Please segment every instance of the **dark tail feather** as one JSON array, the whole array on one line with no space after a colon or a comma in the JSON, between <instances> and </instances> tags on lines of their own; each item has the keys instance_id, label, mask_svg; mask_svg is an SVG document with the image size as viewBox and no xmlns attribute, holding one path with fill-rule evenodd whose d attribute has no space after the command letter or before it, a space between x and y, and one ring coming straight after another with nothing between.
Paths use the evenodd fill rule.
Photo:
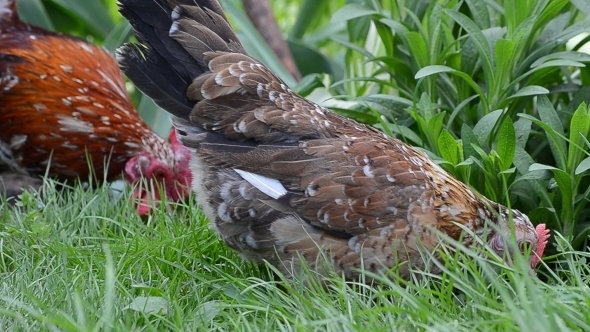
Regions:
<instances>
[{"instance_id":1,"label":"dark tail feather","mask_svg":"<svg viewBox=\"0 0 590 332\"><path fill-rule=\"evenodd\" d=\"M148 96L153 99L158 106L179 117L183 117L191 111L192 107L192 103L186 97L185 93L187 82L180 77L177 72L171 70L168 63L160 56L154 55L153 51L150 53L142 53L138 45L126 44L117 50L116 56L121 68L126 75L135 85L139 89Z\"/></svg>"},{"instance_id":2,"label":"dark tail feather","mask_svg":"<svg viewBox=\"0 0 590 332\"><path fill-rule=\"evenodd\" d=\"M147 47L150 53L153 53L152 58L159 55L165 59L176 59L168 63L180 77L187 81L191 81L195 74L201 74L203 69L196 65L185 50L168 35L172 24L171 14L172 10L165 1L151 0L125 0L120 2L120 12L129 21L133 28L136 36L139 42Z\"/></svg>"},{"instance_id":3,"label":"dark tail feather","mask_svg":"<svg viewBox=\"0 0 590 332\"><path fill-rule=\"evenodd\" d=\"M230 51L242 53L244 51L217 1L203 0L119 0L120 13L128 19L141 45L126 44L117 51L117 58L123 71L139 89L154 100L156 104L175 116L186 119L195 103L186 97L186 90L195 78L209 71L203 59L203 52L212 51Z\"/></svg>"}]
</instances>

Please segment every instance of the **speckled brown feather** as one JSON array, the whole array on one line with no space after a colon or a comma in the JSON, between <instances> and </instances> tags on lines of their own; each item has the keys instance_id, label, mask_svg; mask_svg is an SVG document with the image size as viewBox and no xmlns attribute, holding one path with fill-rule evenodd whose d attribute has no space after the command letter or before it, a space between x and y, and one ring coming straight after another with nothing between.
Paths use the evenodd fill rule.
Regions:
<instances>
[{"instance_id":1,"label":"speckled brown feather","mask_svg":"<svg viewBox=\"0 0 590 332\"><path fill-rule=\"evenodd\" d=\"M440 232L469 246L474 243L472 237L463 231L462 226L479 236L495 236L497 229L507 233L510 210L475 194L466 186L453 178L421 152L372 128L340 116L294 93L275 75L236 46L235 35L214 1L183 1L180 8L165 0L147 1L145 12L135 9L139 0L121 0L121 12L130 19L138 37L148 49L145 53L138 46L128 45L119 50L118 57L125 73L173 116L182 143L194 151L192 158L193 186L199 203L221 237L228 245L248 259L256 261L268 260L288 274L299 267L299 254L320 273L325 272L317 259L325 254L330 267L352 279L358 277L360 269L381 273L396 266L402 277L409 278L410 268L425 269L427 265L420 250L431 252L441 244ZM538 237L527 217L513 210L518 240L530 242L536 249ZM158 15L158 24L168 21L170 26L169 39L152 32L161 27L149 24L141 15ZM173 74L180 78L164 88L155 84L157 77L168 77ZM192 69L177 71L187 54L193 56ZM168 52L157 45L180 45L184 51ZM246 177L244 172L266 177L262 184ZM171 101L169 91L187 91L184 96ZM285 191L264 192L277 181Z\"/></svg>"}]
</instances>

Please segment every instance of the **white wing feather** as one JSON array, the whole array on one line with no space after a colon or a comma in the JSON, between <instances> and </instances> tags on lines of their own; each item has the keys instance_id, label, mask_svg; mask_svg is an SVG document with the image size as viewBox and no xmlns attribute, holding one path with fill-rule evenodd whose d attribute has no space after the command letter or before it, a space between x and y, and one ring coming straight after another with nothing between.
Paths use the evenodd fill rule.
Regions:
<instances>
[{"instance_id":1,"label":"white wing feather","mask_svg":"<svg viewBox=\"0 0 590 332\"><path fill-rule=\"evenodd\" d=\"M237 169L234 169L242 178L261 191L271 197L277 199L285 195L288 192L285 188L278 180L245 171Z\"/></svg>"}]
</instances>

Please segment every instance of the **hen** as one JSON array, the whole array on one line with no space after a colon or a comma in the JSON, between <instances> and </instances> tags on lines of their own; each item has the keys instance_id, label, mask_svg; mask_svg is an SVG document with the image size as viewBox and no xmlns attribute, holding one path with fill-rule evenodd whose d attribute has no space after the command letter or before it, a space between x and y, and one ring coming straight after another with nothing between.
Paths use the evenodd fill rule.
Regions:
<instances>
[{"instance_id":1,"label":"hen","mask_svg":"<svg viewBox=\"0 0 590 332\"><path fill-rule=\"evenodd\" d=\"M185 196L190 189L190 171L188 167L189 152L177 142L173 132L171 145L155 133L143 122L131 103L122 74L115 59L103 49L80 39L50 32L23 22L19 19L14 0L0 0L0 169L10 169L23 174L42 175L48 170L49 175L64 180L79 178L84 181L93 176L100 181L117 179L125 169L127 179L134 184L144 178L156 180L159 184L151 187L161 189L171 200L177 200ZM142 203L137 206L140 214L148 213L151 205L146 203L150 198L158 199L160 194L138 185L135 195Z\"/></svg>"},{"instance_id":2,"label":"hen","mask_svg":"<svg viewBox=\"0 0 590 332\"><path fill-rule=\"evenodd\" d=\"M535 267L543 253L548 234L543 224L536 230L525 215L488 200L453 178L421 152L374 129L338 115L296 94L261 63L247 55L227 21L219 4L214 0L120 0L120 11L131 23L140 44L127 44L118 50L117 58L125 74L160 106L171 113L181 143L192 150L193 189L204 212L226 244L247 259L258 262L267 260L289 275L299 268L301 256L322 275L324 270L317 259L319 255L325 255L335 271L350 279L358 279L361 268L376 273L385 273L394 266L402 277L409 278L411 269L426 269L421 250L435 252L441 241L441 233L468 246L478 246L472 234L486 238L490 246L500 255L509 254L511 248L506 241L511 235L511 220L520 251L531 248L530 265Z\"/></svg>"}]
</instances>

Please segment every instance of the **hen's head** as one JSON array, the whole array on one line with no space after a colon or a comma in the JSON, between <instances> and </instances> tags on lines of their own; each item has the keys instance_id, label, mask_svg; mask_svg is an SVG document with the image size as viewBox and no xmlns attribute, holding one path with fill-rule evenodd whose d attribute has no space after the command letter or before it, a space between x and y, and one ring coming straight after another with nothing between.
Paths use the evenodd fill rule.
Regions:
<instances>
[{"instance_id":1,"label":"hen's head","mask_svg":"<svg viewBox=\"0 0 590 332\"><path fill-rule=\"evenodd\" d=\"M495 233L488 242L490 246L496 253L502 257L514 257L513 252L513 246L507 245L506 241L512 238L512 231L508 221L513 220L514 226L514 233L517 243L517 247L520 252L524 254L529 254L528 261L532 269L536 267L540 261L549 238L549 231L543 223L534 228L528 217L517 210L512 210L512 218L511 220L507 208L501 209L501 216L499 216L502 222L500 224L501 232Z\"/></svg>"},{"instance_id":2,"label":"hen's head","mask_svg":"<svg viewBox=\"0 0 590 332\"><path fill-rule=\"evenodd\" d=\"M189 150L180 144L176 137L176 130L173 129L169 136L170 143L174 154L173 162L163 160L148 151L144 151L129 160L125 167L125 176L128 182L136 187L133 196L134 201L137 202L137 209L140 216L146 215L154 208L158 206L162 199L161 194L164 194L165 199L173 201L178 201L189 195L191 188L192 176L189 168L190 154Z\"/></svg>"}]
</instances>

